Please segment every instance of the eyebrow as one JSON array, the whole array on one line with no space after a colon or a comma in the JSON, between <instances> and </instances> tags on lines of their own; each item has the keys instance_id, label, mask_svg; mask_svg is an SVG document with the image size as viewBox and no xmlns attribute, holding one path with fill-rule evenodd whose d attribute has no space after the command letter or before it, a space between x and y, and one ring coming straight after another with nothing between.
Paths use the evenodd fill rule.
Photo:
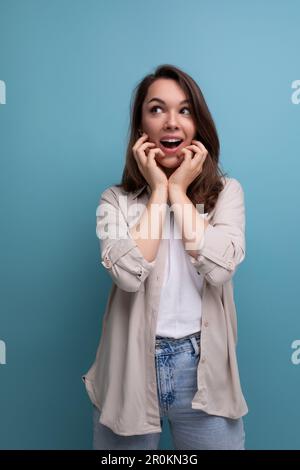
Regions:
<instances>
[{"instance_id":1,"label":"eyebrow","mask_svg":"<svg viewBox=\"0 0 300 470\"><path fill-rule=\"evenodd\" d=\"M151 99L150 99L147 104L148 104L153 101L157 101L163 104L166 104L162 99L155 97ZM190 103L190 100L188 99L186 99L184 100L179 103L180 105L186 103Z\"/></svg>"}]
</instances>

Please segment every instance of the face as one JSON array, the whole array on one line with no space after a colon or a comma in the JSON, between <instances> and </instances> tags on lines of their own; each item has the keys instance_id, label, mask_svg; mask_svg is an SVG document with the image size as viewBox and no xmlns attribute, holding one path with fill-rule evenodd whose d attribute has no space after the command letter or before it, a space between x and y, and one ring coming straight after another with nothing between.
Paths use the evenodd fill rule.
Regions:
<instances>
[{"instance_id":1,"label":"face","mask_svg":"<svg viewBox=\"0 0 300 470\"><path fill-rule=\"evenodd\" d=\"M170 79L160 78L150 85L148 92L143 104L141 128L148 136L148 141L156 144L163 152L165 156L157 155L155 160L168 176L181 164L183 158L180 154L182 148L191 145L191 141L195 138L196 128L192 116L192 109L190 103L183 101L188 100L186 95L175 80ZM175 148L166 148L162 142L169 138L178 139L183 139ZM168 146L172 145L164 142Z\"/></svg>"}]
</instances>

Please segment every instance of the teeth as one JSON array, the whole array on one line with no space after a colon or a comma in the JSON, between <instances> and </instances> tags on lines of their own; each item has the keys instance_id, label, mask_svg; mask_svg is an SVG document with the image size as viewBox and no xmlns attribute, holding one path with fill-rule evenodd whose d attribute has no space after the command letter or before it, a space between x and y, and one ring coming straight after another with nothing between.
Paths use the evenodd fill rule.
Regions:
<instances>
[{"instance_id":1,"label":"teeth","mask_svg":"<svg viewBox=\"0 0 300 470\"><path fill-rule=\"evenodd\" d=\"M160 141L162 142L181 142L181 140L175 139L166 139L164 140Z\"/></svg>"}]
</instances>

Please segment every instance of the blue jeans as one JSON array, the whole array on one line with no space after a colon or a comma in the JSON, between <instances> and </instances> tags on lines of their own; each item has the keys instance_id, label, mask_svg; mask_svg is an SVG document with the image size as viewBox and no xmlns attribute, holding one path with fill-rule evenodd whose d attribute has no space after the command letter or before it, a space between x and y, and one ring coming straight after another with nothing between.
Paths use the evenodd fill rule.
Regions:
<instances>
[{"instance_id":1,"label":"blue jeans","mask_svg":"<svg viewBox=\"0 0 300 470\"><path fill-rule=\"evenodd\" d=\"M161 427L163 424L163 417L167 416L175 450L245 450L245 434L242 418L234 419L208 414L201 410L192 409L191 402L197 390L197 368L200 357L200 332L178 339L156 336L156 347L155 356L157 380L157 389L160 409ZM118 449L132 449L157 450L161 433L153 433L141 435L124 436L116 434L109 428L99 422L99 411L93 404L93 446L94 450L105 449L109 450Z\"/></svg>"}]
</instances>

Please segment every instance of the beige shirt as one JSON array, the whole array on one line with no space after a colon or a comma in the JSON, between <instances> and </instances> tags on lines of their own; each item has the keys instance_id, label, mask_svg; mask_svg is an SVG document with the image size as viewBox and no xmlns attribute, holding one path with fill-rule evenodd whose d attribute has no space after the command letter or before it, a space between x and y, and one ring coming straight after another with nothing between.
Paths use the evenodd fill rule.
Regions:
<instances>
[{"instance_id":1,"label":"beige shirt","mask_svg":"<svg viewBox=\"0 0 300 470\"><path fill-rule=\"evenodd\" d=\"M144 258L129 230L137 221L128 209L133 205L139 203L146 205L151 193L149 185L127 194L121 187L111 186L102 193L99 207L109 207L108 216L104 217L97 215L97 233L101 238L110 228L125 234L124 238L104 238L100 240L101 261L113 280L113 284L109 294L102 323L102 333L94 362L86 374L82 376L90 401L101 410L99 421L117 434L125 436L161 432L155 363L155 339L157 318L168 240L161 238L157 258L150 263ZM188 255L196 271L203 274L202 299L200 358L197 370L198 389L191 402L191 407L212 414L236 419L246 414L248 409L241 389L236 355L237 333L237 322L232 277L245 256L245 210L243 188L237 179L225 177L225 186L220 193L215 207L207 216L210 223L205 230L204 241L197 259Z\"/></svg>"}]
</instances>

